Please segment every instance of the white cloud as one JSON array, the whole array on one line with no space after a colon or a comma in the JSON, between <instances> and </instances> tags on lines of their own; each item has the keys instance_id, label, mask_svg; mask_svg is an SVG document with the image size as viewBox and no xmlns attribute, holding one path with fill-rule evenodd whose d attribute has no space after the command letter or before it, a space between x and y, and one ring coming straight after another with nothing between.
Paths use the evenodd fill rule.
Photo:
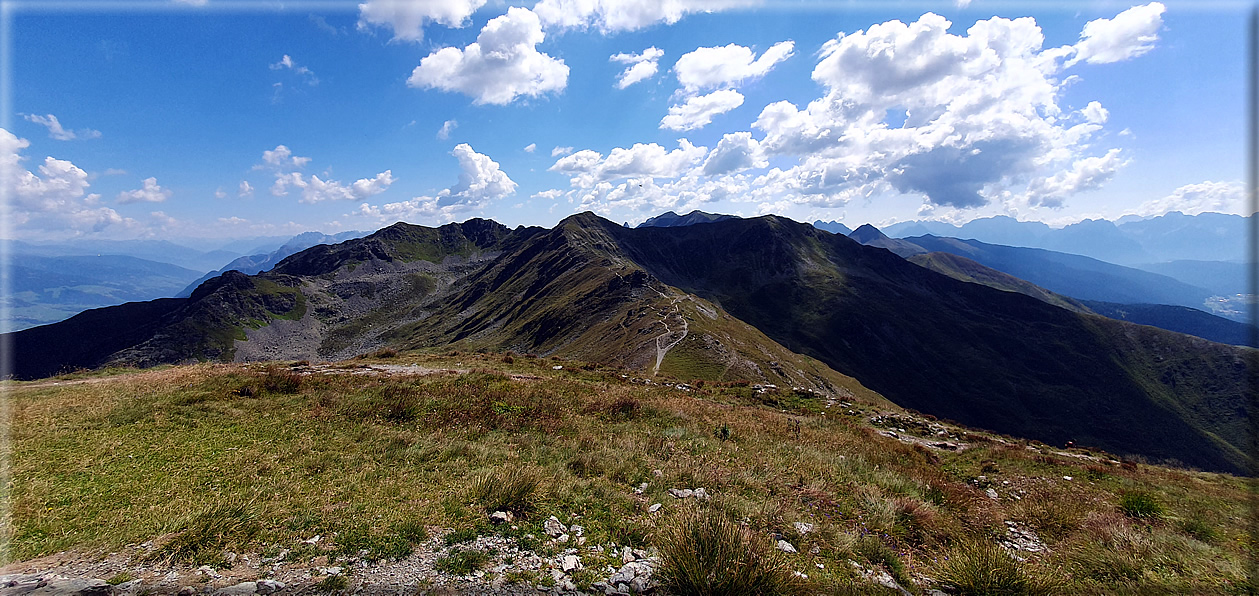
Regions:
<instances>
[{"instance_id":1,"label":"white cloud","mask_svg":"<svg viewBox=\"0 0 1259 596\"><path fill-rule=\"evenodd\" d=\"M394 41L405 41L418 42L423 39L423 27L431 22L455 28L463 27L474 12L485 4L485 0L369 0L357 6L360 14L358 25L359 30L365 30L373 26L383 26L394 30Z\"/></svg>"},{"instance_id":2,"label":"white cloud","mask_svg":"<svg viewBox=\"0 0 1259 596\"><path fill-rule=\"evenodd\" d=\"M551 154L552 157L556 157L573 153L574 148L570 146L557 146L552 149Z\"/></svg>"},{"instance_id":3,"label":"white cloud","mask_svg":"<svg viewBox=\"0 0 1259 596\"><path fill-rule=\"evenodd\" d=\"M1059 172L1050 177L1034 179L1028 186L1026 201L1032 206L1061 207L1066 198L1083 191L1097 189L1105 182L1112 178L1115 173L1129 161L1120 158L1121 149L1111 149L1103 156L1083 158L1075 161L1070 169Z\"/></svg>"},{"instance_id":4,"label":"white cloud","mask_svg":"<svg viewBox=\"0 0 1259 596\"><path fill-rule=\"evenodd\" d=\"M1157 216L1176 211L1189 215L1195 215L1206 212L1218 212L1245 215L1250 211L1246 204L1246 193L1244 185L1239 182L1223 182L1205 181L1201 183L1186 185L1178 188L1166 197L1149 201L1126 213L1144 216Z\"/></svg>"},{"instance_id":5,"label":"white cloud","mask_svg":"<svg viewBox=\"0 0 1259 596\"><path fill-rule=\"evenodd\" d=\"M746 80L764 76L778 63L792 56L794 44L791 40L774 44L758 58L751 49L733 43L723 47L701 47L682 56L674 65L674 70L681 85L689 94L704 89L709 89L740 84Z\"/></svg>"},{"instance_id":6,"label":"white cloud","mask_svg":"<svg viewBox=\"0 0 1259 596\"><path fill-rule=\"evenodd\" d=\"M689 13L700 12L714 12L753 4L757 0L542 0L533 7L546 27L577 28L594 27L604 33L636 30L660 23L673 24Z\"/></svg>"},{"instance_id":7,"label":"white cloud","mask_svg":"<svg viewBox=\"0 0 1259 596\"><path fill-rule=\"evenodd\" d=\"M76 234L100 231L109 226L134 224L134 220L123 218L111 208L100 206L100 195L85 193L89 187L88 174L69 161L46 157L37 174L25 169L21 164L26 158L20 153L31 144L27 141L0 127L0 194L7 199L9 221L20 236L31 236L39 233Z\"/></svg>"},{"instance_id":8,"label":"white cloud","mask_svg":"<svg viewBox=\"0 0 1259 596\"><path fill-rule=\"evenodd\" d=\"M436 138L440 140L446 140L458 125L457 121L452 119L445 121L437 133Z\"/></svg>"},{"instance_id":9,"label":"white cloud","mask_svg":"<svg viewBox=\"0 0 1259 596\"><path fill-rule=\"evenodd\" d=\"M219 199L223 199L227 197L227 193L221 186L215 190L214 194L215 198Z\"/></svg>"},{"instance_id":10,"label":"white cloud","mask_svg":"<svg viewBox=\"0 0 1259 596\"><path fill-rule=\"evenodd\" d=\"M637 54L620 53L610 57L610 61L617 62L628 65L617 77L617 89L624 89L630 85L647 79L655 75L658 70L658 60L664 55L664 51L652 46Z\"/></svg>"},{"instance_id":11,"label":"white cloud","mask_svg":"<svg viewBox=\"0 0 1259 596\"><path fill-rule=\"evenodd\" d=\"M556 189L548 189L550 190L541 191L533 194L530 198L548 200L553 201L565 196L567 191Z\"/></svg>"},{"instance_id":12,"label":"white cloud","mask_svg":"<svg viewBox=\"0 0 1259 596\"><path fill-rule=\"evenodd\" d=\"M666 116L661 120L659 128L680 131L691 130L701 128L710 123L713 117L739 107L744 101L743 95L736 91L729 89L722 89L703 96L688 97L683 104L671 106Z\"/></svg>"},{"instance_id":13,"label":"white cloud","mask_svg":"<svg viewBox=\"0 0 1259 596\"><path fill-rule=\"evenodd\" d=\"M709 176L727 174L753 168L765 168L768 163L757 141L752 137L750 132L736 132L724 135L716 147L705 160L702 166L702 173Z\"/></svg>"},{"instance_id":14,"label":"white cloud","mask_svg":"<svg viewBox=\"0 0 1259 596\"><path fill-rule=\"evenodd\" d=\"M1083 109L1079 111L1088 123L1093 124L1104 124L1108 119L1109 113L1098 101L1092 101Z\"/></svg>"},{"instance_id":15,"label":"white cloud","mask_svg":"<svg viewBox=\"0 0 1259 596\"><path fill-rule=\"evenodd\" d=\"M668 151L658 144L636 144L628 149L618 147L612 150L606 158L600 153L590 150L582 150L560 159L549 169L569 176L572 185L579 188L592 188L598 183L620 179L650 177L675 178L686 172L707 155L707 148L695 146L685 139L679 139L679 149Z\"/></svg>"},{"instance_id":16,"label":"white cloud","mask_svg":"<svg viewBox=\"0 0 1259 596\"><path fill-rule=\"evenodd\" d=\"M294 156L289 148L284 145L279 145L273 150L264 150L263 155L263 161L267 164L281 170L300 169L310 162L312 158Z\"/></svg>"},{"instance_id":17,"label":"white cloud","mask_svg":"<svg viewBox=\"0 0 1259 596\"><path fill-rule=\"evenodd\" d=\"M483 208L493 201L514 194L518 185L501 170L499 164L486 155L475 152L469 144L458 144L452 153L459 163L461 172L457 184L440 192L436 197L422 196L404 201L375 206L363 202L356 211L348 215L362 216L378 220L394 220L439 219L448 220L458 214Z\"/></svg>"},{"instance_id":18,"label":"white cloud","mask_svg":"<svg viewBox=\"0 0 1259 596\"><path fill-rule=\"evenodd\" d=\"M385 191L395 181L389 169L378 174L373 178L363 178L346 185L334 180L323 180L314 174L307 178L296 172L278 174L270 193L274 196L287 196L289 187L301 189L301 203L314 203L331 200L361 200Z\"/></svg>"},{"instance_id":19,"label":"white cloud","mask_svg":"<svg viewBox=\"0 0 1259 596\"><path fill-rule=\"evenodd\" d=\"M481 31L476 41L462 50L452 47L442 48L423 58L408 80L408 86L463 93L473 98L476 104L507 104L521 96L535 97L546 93L564 91L570 69L561 61L535 49L545 38L538 16L528 9L511 6L506 14L490 20Z\"/></svg>"},{"instance_id":20,"label":"white cloud","mask_svg":"<svg viewBox=\"0 0 1259 596\"><path fill-rule=\"evenodd\" d=\"M173 194L170 190L161 188L157 183L155 177L149 177L144 180L140 189L128 191L120 192L117 198L118 203L123 204L142 202L158 203L167 200Z\"/></svg>"},{"instance_id":21,"label":"white cloud","mask_svg":"<svg viewBox=\"0 0 1259 596\"><path fill-rule=\"evenodd\" d=\"M537 146L536 143L530 143L530 144L526 146L523 150L527 153L532 153L536 150Z\"/></svg>"},{"instance_id":22,"label":"white cloud","mask_svg":"<svg viewBox=\"0 0 1259 596\"><path fill-rule=\"evenodd\" d=\"M23 114L24 119L31 122L42 125L48 128L50 138L57 140L94 139L101 137L101 132L93 129L82 129L77 131L65 130L55 115L49 114L43 116L31 114Z\"/></svg>"},{"instance_id":23,"label":"white cloud","mask_svg":"<svg viewBox=\"0 0 1259 596\"><path fill-rule=\"evenodd\" d=\"M238 192L238 196L243 198L246 197L250 197L253 195L254 189L251 184L247 181L242 180L239 186Z\"/></svg>"},{"instance_id":24,"label":"white cloud","mask_svg":"<svg viewBox=\"0 0 1259 596\"><path fill-rule=\"evenodd\" d=\"M319 84L319 79L308 67L297 65L288 54L284 54L279 62L270 64L269 67L272 70L279 70L286 69L291 70L306 80L307 84L313 86Z\"/></svg>"},{"instance_id":25,"label":"white cloud","mask_svg":"<svg viewBox=\"0 0 1259 596\"><path fill-rule=\"evenodd\" d=\"M1083 29L1080 40L1074 47L1074 56L1068 60L1066 67L1082 61L1092 64L1104 64L1122 61L1140 56L1152 50L1158 38L1157 33L1163 24L1162 15L1166 10L1164 5L1157 1L1146 5L1132 7L1120 13L1113 19L1098 19L1088 22Z\"/></svg>"},{"instance_id":26,"label":"white cloud","mask_svg":"<svg viewBox=\"0 0 1259 596\"><path fill-rule=\"evenodd\" d=\"M615 213L628 211L639 215L629 217L639 222L648 215L664 210L689 211L711 202L738 200L745 196L750 189L748 177L741 176L703 177L691 172L676 179L661 183L649 176L628 179L621 183L601 182L589 188L581 188L568 191L562 195L578 205L580 210L589 210L614 218Z\"/></svg>"},{"instance_id":27,"label":"white cloud","mask_svg":"<svg viewBox=\"0 0 1259 596\"><path fill-rule=\"evenodd\" d=\"M996 17L975 23L963 34L949 34L950 21L929 12L911 24L891 20L854 33L842 33L824 45L811 77L825 88L825 93L802 109L786 101L766 105L752 127L765 133L759 147L771 156L796 156L800 161L795 166L766 173L763 181L769 189L792 201L833 207L855 198L891 191L924 195L930 204L967 208L981 206L1001 197L1058 207L1072 193L1097 187L1122 164L1116 151L1092 158L1089 142L1106 121L1109 113L1095 101L1072 117L1065 117L1057 102L1070 78L1059 80L1065 48L1042 49L1044 36L1033 18L1006 19ZM1026 183L1026 191L1005 190Z\"/></svg>"}]
</instances>

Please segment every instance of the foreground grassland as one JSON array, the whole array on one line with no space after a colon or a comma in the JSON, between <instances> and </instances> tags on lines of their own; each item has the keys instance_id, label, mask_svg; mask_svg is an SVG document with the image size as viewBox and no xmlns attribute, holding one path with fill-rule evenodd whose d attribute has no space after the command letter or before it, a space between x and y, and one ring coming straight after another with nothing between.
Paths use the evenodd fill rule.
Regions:
<instances>
[{"instance_id":1,"label":"foreground grassland","mask_svg":"<svg viewBox=\"0 0 1259 596\"><path fill-rule=\"evenodd\" d=\"M580 520L590 544L614 543L659 550L663 577L673 592L704 593L693 584L722 579L693 572L732 550L764 575L728 585L791 593L881 593L857 567L882 570L913 592L937 588L973 594L1243 593L1250 548L1245 529L1249 509L1244 479L1116 461L1105 454L1055 448L961 429L893 408L857 387L847 399L729 384L644 382L629 371L519 356L486 354L382 355L338 364L201 365L10 384L10 563L64 551L105 552L149 540L160 545L159 556L194 565L228 566L226 552L272 553L314 535L332 536L337 550L287 555L344 557L357 553L375 561L402 557L430 530L540 537L545 519ZM487 513L501 509L517 514L516 529L488 525ZM675 499L667 490L701 488L713 499ZM1038 548L1007 550L1013 526ZM781 538L800 552L786 555L770 548ZM593 572L577 576L579 588L597 579ZM450 559L452 568L480 563Z\"/></svg>"}]
</instances>

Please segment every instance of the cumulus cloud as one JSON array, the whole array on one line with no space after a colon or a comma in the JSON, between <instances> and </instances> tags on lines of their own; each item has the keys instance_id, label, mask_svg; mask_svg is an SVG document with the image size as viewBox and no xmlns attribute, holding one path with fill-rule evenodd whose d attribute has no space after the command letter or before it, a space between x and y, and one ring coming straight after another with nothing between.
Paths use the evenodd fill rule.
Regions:
<instances>
[{"instance_id":1,"label":"cumulus cloud","mask_svg":"<svg viewBox=\"0 0 1259 596\"><path fill-rule=\"evenodd\" d=\"M254 190L251 184L247 181L241 180L238 191L238 196L243 198L248 197L252 197Z\"/></svg>"},{"instance_id":2,"label":"cumulus cloud","mask_svg":"<svg viewBox=\"0 0 1259 596\"><path fill-rule=\"evenodd\" d=\"M1070 169L1062 171L1048 177L1034 179L1027 187L1027 203L1032 206L1060 207L1066 198L1083 191L1096 189L1113 177L1116 172L1129 162L1120 157L1121 149L1111 149L1104 156L1081 158L1075 161Z\"/></svg>"},{"instance_id":3,"label":"cumulus cloud","mask_svg":"<svg viewBox=\"0 0 1259 596\"><path fill-rule=\"evenodd\" d=\"M612 217L615 212L631 211L630 219L640 221L648 215L665 210L686 211L699 208L705 203L727 200L738 200L750 191L749 179L742 175L714 177L699 176L693 171L675 179L659 183L654 177L629 178L620 183L600 182L589 188L577 188L562 193L558 191L547 191L547 198L565 198L582 210L589 210Z\"/></svg>"},{"instance_id":4,"label":"cumulus cloud","mask_svg":"<svg viewBox=\"0 0 1259 596\"><path fill-rule=\"evenodd\" d=\"M1217 212L1248 215L1249 211L1246 204L1246 193L1244 185L1239 182L1225 182L1205 181L1200 183L1181 186L1165 197L1149 201L1126 213L1142 216L1158 216L1175 211L1190 215L1195 215L1206 212Z\"/></svg>"},{"instance_id":5,"label":"cumulus cloud","mask_svg":"<svg viewBox=\"0 0 1259 596\"><path fill-rule=\"evenodd\" d=\"M452 47L442 48L423 58L408 79L408 86L463 93L473 98L476 104L508 104L520 96L535 97L550 92L560 92L566 87L569 69L562 61L540 52L536 48L545 38L538 16L527 8L511 7L506 14L490 20L481 31L476 41L462 50Z\"/></svg>"},{"instance_id":6,"label":"cumulus cloud","mask_svg":"<svg viewBox=\"0 0 1259 596\"><path fill-rule=\"evenodd\" d=\"M274 168L283 170L296 169L300 169L310 162L312 158L294 156L289 148L284 145L279 145L273 150L264 150L263 155L263 159L264 163Z\"/></svg>"},{"instance_id":7,"label":"cumulus cloud","mask_svg":"<svg viewBox=\"0 0 1259 596\"><path fill-rule=\"evenodd\" d=\"M457 121L452 119L445 121L437 133L436 138L440 140L446 140L458 125Z\"/></svg>"},{"instance_id":8,"label":"cumulus cloud","mask_svg":"<svg viewBox=\"0 0 1259 596\"><path fill-rule=\"evenodd\" d=\"M633 84L647 79L655 75L658 70L658 60L664 55L664 51L652 46L637 54L620 53L610 57L610 61L626 64L626 68L617 76L616 88L623 89Z\"/></svg>"},{"instance_id":9,"label":"cumulus cloud","mask_svg":"<svg viewBox=\"0 0 1259 596\"><path fill-rule=\"evenodd\" d=\"M299 172L292 172L285 174L278 174L271 190L272 196L287 196L290 187L301 190L301 203L314 203L332 200L361 200L385 191L395 181L389 169L371 178L363 178L346 185L334 180L323 180L315 175L304 177Z\"/></svg>"},{"instance_id":10,"label":"cumulus cloud","mask_svg":"<svg viewBox=\"0 0 1259 596\"><path fill-rule=\"evenodd\" d=\"M542 0L533 7L546 27L573 28L594 28L604 33L636 30L660 23L673 24L689 13L700 12L714 12L753 4L757 0Z\"/></svg>"},{"instance_id":11,"label":"cumulus cloud","mask_svg":"<svg viewBox=\"0 0 1259 596\"><path fill-rule=\"evenodd\" d=\"M552 157L556 157L573 153L574 148L570 146L557 146L552 149L551 154Z\"/></svg>"},{"instance_id":12,"label":"cumulus cloud","mask_svg":"<svg viewBox=\"0 0 1259 596\"><path fill-rule=\"evenodd\" d=\"M530 144L526 146L523 150L527 153L532 153L536 150L537 146L536 143L530 143Z\"/></svg>"},{"instance_id":13,"label":"cumulus cloud","mask_svg":"<svg viewBox=\"0 0 1259 596\"><path fill-rule=\"evenodd\" d=\"M69 130L65 129L55 115L49 114L43 116L32 114L23 114L24 119L31 122L42 125L48 128L50 138L57 140L93 139L101 137L101 132L93 129L81 129L77 131Z\"/></svg>"},{"instance_id":14,"label":"cumulus cloud","mask_svg":"<svg viewBox=\"0 0 1259 596\"><path fill-rule=\"evenodd\" d=\"M737 108L744 103L744 96L736 91L729 89L722 89L706 95L688 97L682 104L669 107L668 113L660 122L659 128L681 131L691 130L701 128L710 123L713 117Z\"/></svg>"},{"instance_id":15,"label":"cumulus cloud","mask_svg":"<svg viewBox=\"0 0 1259 596\"><path fill-rule=\"evenodd\" d=\"M709 176L726 174L753 168L763 168L767 166L768 162L760 148L759 144L752 136L750 132L737 132L724 135L715 148L707 157L702 166L702 173Z\"/></svg>"},{"instance_id":16,"label":"cumulus cloud","mask_svg":"<svg viewBox=\"0 0 1259 596\"><path fill-rule=\"evenodd\" d=\"M0 193L7 198L9 210L7 215L20 236L41 232L50 232L73 235L90 232L98 232L110 226L134 224L134 220L124 218L111 208L100 206L100 195L86 193L90 185L87 173L69 161L47 157L38 168L38 174L25 169L21 164L26 158L21 152L30 145L28 140L16 136L6 129L0 128Z\"/></svg>"},{"instance_id":17,"label":"cumulus cloud","mask_svg":"<svg viewBox=\"0 0 1259 596\"><path fill-rule=\"evenodd\" d=\"M292 71L303 78L309 85L313 86L318 84L319 80L315 74L307 67L298 65L294 62L290 55L284 54L279 62L270 64L269 67L272 70L282 70L287 69Z\"/></svg>"},{"instance_id":18,"label":"cumulus cloud","mask_svg":"<svg viewBox=\"0 0 1259 596\"><path fill-rule=\"evenodd\" d=\"M1113 19L1098 19L1088 22L1083 29L1079 41L1074 47L1074 56L1068 60L1067 67L1082 61L1092 64L1104 64L1122 61L1143 55L1153 49L1162 25L1162 15L1166 10L1164 5L1157 1L1146 5L1132 7L1120 13Z\"/></svg>"},{"instance_id":19,"label":"cumulus cloud","mask_svg":"<svg viewBox=\"0 0 1259 596\"><path fill-rule=\"evenodd\" d=\"M433 197L425 196L415 197L409 200L376 206L365 203L349 215L368 217L377 220L449 219L458 214L483 208L491 202L515 193L517 185L489 156L478 153L467 143L457 145L452 153L459 163L460 175L457 183Z\"/></svg>"},{"instance_id":20,"label":"cumulus cloud","mask_svg":"<svg viewBox=\"0 0 1259 596\"><path fill-rule=\"evenodd\" d=\"M170 190L161 188L154 177L150 177L143 180L141 188L129 191L125 191L118 194L117 199L118 203L123 204L142 202L156 203L163 202L169 198L173 194Z\"/></svg>"},{"instance_id":21,"label":"cumulus cloud","mask_svg":"<svg viewBox=\"0 0 1259 596\"><path fill-rule=\"evenodd\" d=\"M400 41L420 42L423 38L423 27L431 22L455 28L463 27L475 11L485 4L485 0L369 0L358 5L360 17L357 25L360 30L366 30L374 26L387 27L394 32L393 40Z\"/></svg>"},{"instance_id":22,"label":"cumulus cloud","mask_svg":"<svg viewBox=\"0 0 1259 596\"><path fill-rule=\"evenodd\" d=\"M679 139L679 149L669 151L657 144L636 144L628 149L618 147L612 150L606 158L600 153L590 150L582 150L557 160L549 170L568 175L572 185L579 188L591 188L600 183L626 178L658 177L671 178L679 177L707 155L707 148L695 146L685 139Z\"/></svg>"},{"instance_id":23,"label":"cumulus cloud","mask_svg":"<svg viewBox=\"0 0 1259 596\"><path fill-rule=\"evenodd\" d=\"M686 91L691 93L704 89L710 89L739 84L746 80L764 76L779 63L793 55L794 41L784 41L775 44L758 58L750 48L731 43L723 47L701 47L682 56L674 65L674 70L680 83Z\"/></svg>"},{"instance_id":24,"label":"cumulus cloud","mask_svg":"<svg viewBox=\"0 0 1259 596\"><path fill-rule=\"evenodd\" d=\"M1108 179L1123 162L1116 150L1090 157L1090 140L1108 119L1108 112L1096 101L1074 114L1065 114L1057 102L1064 83L1058 76L1069 66L1060 60L1073 48L1042 49L1044 36L1033 18L1006 19L997 17L977 22L963 34L949 34L950 21L930 12L910 24L893 20L851 33L842 33L822 46L812 77L826 92L802 109L786 100L763 108L753 127L765 133L759 147L767 154L800 158L797 166L766 172L763 182L787 199L822 206L838 206L853 198L889 190L925 196L929 204L968 208L984 205L999 197L1045 207L1059 206L1070 194L1095 187ZM1006 193L1005 188L1027 183L1026 191Z\"/></svg>"}]
</instances>

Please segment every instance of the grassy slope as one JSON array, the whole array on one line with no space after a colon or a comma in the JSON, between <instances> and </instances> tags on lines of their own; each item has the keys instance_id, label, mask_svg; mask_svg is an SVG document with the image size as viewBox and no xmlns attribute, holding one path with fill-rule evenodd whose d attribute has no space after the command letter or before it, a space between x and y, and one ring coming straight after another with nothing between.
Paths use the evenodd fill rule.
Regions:
<instances>
[{"instance_id":1,"label":"grassy slope","mask_svg":"<svg viewBox=\"0 0 1259 596\"><path fill-rule=\"evenodd\" d=\"M544 479L518 531L536 533L546 516L579 514L591 543L655 544L686 510L665 489L702 486L715 496L713 512L745 520L756 534L780 533L800 548L790 564L808 573L814 592L842 589L855 579L847 558L885 567L916 582L941 575L943 566L972 542L992 544L1012 519L1040 534L1050 551L1030 555L1021 572L1069 593L1238 593L1244 581L1246 494L1244 482L1233 477L1065 457L1035 444L957 431L973 448L959 452L913 447L875 432L865 420L880 409L863 402L834 407L788 391L757 395L747 387L708 385L690 392L633 382L621 371L552 360L464 354L396 357L386 362L473 372L375 378L329 370L300 378L258 365L202 365L78 379L78 384L10 383L13 560L64 550L110 549L155 538L162 543L202 514L220 515L228 502L256 528L200 555L219 562L223 551L274 553L316 533L340 542L365 525L373 541L386 542L409 523L491 533L472 495L473 478L485 473L533 473ZM1118 509L1125 495L1149 496L1164 511L1154 518L1129 518ZM817 530L801 537L791 524L796 521L814 522ZM894 413L890 426L929 425ZM296 548L290 559L330 553ZM649 488L640 498L629 490L645 481ZM661 515L645 513L654 502L665 503ZM987 486L998 491L997 501L983 495ZM725 426L729 440L713 435Z\"/></svg>"},{"instance_id":2,"label":"grassy slope","mask_svg":"<svg viewBox=\"0 0 1259 596\"><path fill-rule=\"evenodd\" d=\"M934 252L908 257L908 261L959 280L982 284L999 290L1015 292L1030 296L1052 305L1076 312L1092 312L1088 307L1079 301L1044 289L1034 284L985 266L968 258L945 252Z\"/></svg>"},{"instance_id":3,"label":"grassy slope","mask_svg":"<svg viewBox=\"0 0 1259 596\"><path fill-rule=\"evenodd\" d=\"M1244 399L1250 370L1241 360L1242 351L1228 347L1199 353L1196 338L1148 329L1121 343L1116 341L1130 331L1126 323L1098 323L1023 295L954 280L917 267L892 254L785 220L770 217L687 227L688 234L670 234L651 229L621 230L609 222L625 252L665 282L711 300L792 350L815 357L902 405L974 425L1060 444L1072 440L1124 453L1139 453L1212 469L1241 470L1247 465L1236 449L1245 447L1248 435L1232 425L1215 425L1210 416L1184 417L1181 404L1198 403L1214 409ZM1194 383L1168 387L1173 360L1156 356L1164 350L1189 363L1178 372L1212 384L1211 390ZM1217 438L1222 436L1232 447L1220 448Z\"/></svg>"}]
</instances>

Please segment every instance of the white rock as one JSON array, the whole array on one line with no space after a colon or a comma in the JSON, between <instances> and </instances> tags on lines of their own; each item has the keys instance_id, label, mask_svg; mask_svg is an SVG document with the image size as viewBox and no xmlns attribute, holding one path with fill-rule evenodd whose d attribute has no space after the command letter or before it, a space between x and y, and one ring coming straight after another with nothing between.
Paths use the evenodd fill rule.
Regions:
<instances>
[{"instance_id":1,"label":"white rock","mask_svg":"<svg viewBox=\"0 0 1259 596\"><path fill-rule=\"evenodd\" d=\"M999 497L995 490L991 488L985 489L985 494L991 499L997 500Z\"/></svg>"},{"instance_id":2,"label":"white rock","mask_svg":"<svg viewBox=\"0 0 1259 596\"><path fill-rule=\"evenodd\" d=\"M577 570L583 569L583 566L578 556L574 555L566 555L561 562L561 568L566 573L570 573Z\"/></svg>"},{"instance_id":3,"label":"white rock","mask_svg":"<svg viewBox=\"0 0 1259 596\"><path fill-rule=\"evenodd\" d=\"M798 571L793 571L793 575L800 578L804 579L808 579L808 575L802 572Z\"/></svg>"},{"instance_id":4,"label":"white rock","mask_svg":"<svg viewBox=\"0 0 1259 596\"><path fill-rule=\"evenodd\" d=\"M805 522L794 522L793 526L798 533L802 535L813 531L815 527L814 524Z\"/></svg>"},{"instance_id":5,"label":"white rock","mask_svg":"<svg viewBox=\"0 0 1259 596\"><path fill-rule=\"evenodd\" d=\"M553 538L557 538L568 530L555 516L552 516L543 523L543 531L549 536Z\"/></svg>"},{"instance_id":6,"label":"white rock","mask_svg":"<svg viewBox=\"0 0 1259 596\"><path fill-rule=\"evenodd\" d=\"M660 503L655 503L648 508L648 512L650 513L654 513L658 511L661 507L663 505Z\"/></svg>"},{"instance_id":7,"label":"white rock","mask_svg":"<svg viewBox=\"0 0 1259 596\"><path fill-rule=\"evenodd\" d=\"M669 489L668 492L674 497L679 499L683 499L688 498L694 495L694 491L690 489Z\"/></svg>"},{"instance_id":8,"label":"white rock","mask_svg":"<svg viewBox=\"0 0 1259 596\"><path fill-rule=\"evenodd\" d=\"M257 586L255 582L243 582L238 584L218 589L214 594L220 596L245 596L257 593Z\"/></svg>"},{"instance_id":9,"label":"white rock","mask_svg":"<svg viewBox=\"0 0 1259 596\"><path fill-rule=\"evenodd\" d=\"M633 553L631 548L627 546L623 547L621 556L623 563L629 563L635 561L636 557Z\"/></svg>"},{"instance_id":10,"label":"white rock","mask_svg":"<svg viewBox=\"0 0 1259 596\"><path fill-rule=\"evenodd\" d=\"M798 550L791 544L785 540L778 540L775 546L776 549L784 552L793 553L798 553Z\"/></svg>"}]
</instances>

